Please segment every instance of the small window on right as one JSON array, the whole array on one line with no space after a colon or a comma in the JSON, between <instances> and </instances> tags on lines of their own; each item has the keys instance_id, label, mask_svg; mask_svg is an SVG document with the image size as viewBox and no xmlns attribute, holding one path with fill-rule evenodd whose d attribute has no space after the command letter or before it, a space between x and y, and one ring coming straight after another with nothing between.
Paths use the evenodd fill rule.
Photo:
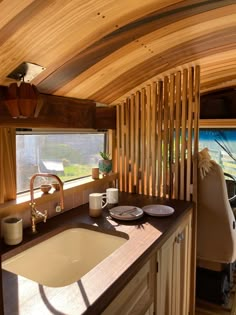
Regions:
<instances>
[{"instance_id":1,"label":"small window on right","mask_svg":"<svg viewBox=\"0 0 236 315\"><path fill-rule=\"evenodd\" d=\"M236 129L228 128L199 128L199 151L206 147L208 148L212 159L216 161L223 168L224 172L228 173L236 177Z\"/></svg>"}]
</instances>

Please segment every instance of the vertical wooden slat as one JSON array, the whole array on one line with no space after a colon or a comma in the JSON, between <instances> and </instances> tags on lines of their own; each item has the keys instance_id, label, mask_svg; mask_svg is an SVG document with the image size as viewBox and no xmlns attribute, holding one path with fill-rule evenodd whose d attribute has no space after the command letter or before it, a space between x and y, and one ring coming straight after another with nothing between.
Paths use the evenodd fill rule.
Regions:
<instances>
[{"instance_id":1,"label":"vertical wooden slat","mask_svg":"<svg viewBox=\"0 0 236 315\"><path fill-rule=\"evenodd\" d=\"M187 128L188 132L187 149L187 166L186 173L187 171L186 190L186 200L190 202L191 196L191 191L190 186L192 182L191 180L192 172L191 168L192 162L192 131L193 125L192 127L193 119L192 121L193 109L193 69L192 66L189 70L189 79L188 98L188 118L187 120L188 124Z\"/></svg>"},{"instance_id":2,"label":"vertical wooden slat","mask_svg":"<svg viewBox=\"0 0 236 315\"><path fill-rule=\"evenodd\" d=\"M162 194L162 111L163 91L163 83L162 81L158 81L158 130L157 149L157 193L158 191L157 195L160 197Z\"/></svg>"},{"instance_id":3,"label":"vertical wooden slat","mask_svg":"<svg viewBox=\"0 0 236 315\"><path fill-rule=\"evenodd\" d=\"M129 109L130 99L128 98L126 99L125 114L125 191L128 192L129 192L129 173L130 175L129 168L129 145L130 141L129 134Z\"/></svg>"},{"instance_id":4,"label":"vertical wooden slat","mask_svg":"<svg viewBox=\"0 0 236 315\"><path fill-rule=\"evenodd\" d=\"M119 190L121 190L122 175L121 174L121 149L120 151L121 143L121 120L120 122L121 105L117 105L116 108L116 129L117 147L117 171L119 175L118 176L119 179L118 184Z\"/></svg>"},{"instance_id":5,"label":"vertical wooden slat","mask_svg":"<svg viewBox=\"0 0 236 315\"><path fill-rule=\"evenodd\" d=\"M135 120L135 114L134 110L135 98L133 94L131 95L130 104L130 166L131 180L130 184L131 188L131 192L134 192L134 170L134 166L135 158L134 154L135 150L135 124L134 126Z\"/></svg>"},{"instance_id":6,"label":"vertical wooden slat","mask_svg":"<svg viewBox=\"0 0 236 315\"><path fill-rule=\"evenodd\" d=\"M135 165L136 189L136 193L139 193L140 191L139 187L140 177L139 179L140 173L140 93L141 92L137 91L135 97Z\"/></svg>"},{"instance_id":7,"label":"vertical wooden slat","mask_svg":"<svg viewBox=\"0 0 236 315\"><path fill-rule=\"evenodd\" d=\"M125 125L124 114L125 102L123 102L121 108L121 116L120 120L121 124L121 190L124 191L125 191Z\"/></svg>"},{"instance_id":8,"label":"vertical wooden slat","mask_svg":"<svg viewBox=\"0 0 236 315\"><path fill-rule=\"evenodd\" d=\"M185 190L186 186L185 179L185 164L186 144L186 120L187 100L187 87L188 73L187 69L184 69L183 73L183 77L182 96L182 108L181 127L181 151L180 170L180 199L184 201L185 195Z\"/></svg>"},{"instance_id":9,"label":"vertical wooden slat","mask_svg":"<svg viewBox=\"0 0 236 315\"><path fill-rule=\"evenodd\" d=\"M168 174L168 152L169 136L168 123L169 115L168 96L168 88L169 80L167 76L165 76L164 79L164 93L163 91L164 97L163 101L164 111L164 121L163 132L164 130L163 139L163 196L166 197L167 197Z\"/></svg>"},{"instance_id":10,"label":"vertical wooden slat","mask_svg":"<svg viewBox=\"0 0 236 315\"><path fill-rule=\"evenodd\" d=\"M191 277L191 288L190 303L191 307L190 312L195 315L195 298L196 276L196 249L197 243L196 245L197 235L197 209L198 205L197 192L197 165L198 143L199 137L198 133L199 127L199 122L200 100L200 66L195 66L194 85L194 123L193 121L194 127L194 146L193 175L193 197L194 205L192 229L192 238L193 236L192 244L191 267L192 272Z\"/></svg>"},{"instance_id":11,"label":"vertical wooden slat","mask_svg":"<svg viewBox=\"0 0 236 315\"><path fill-rule=\"evenodd\" d=\"M199 120L200 100L200 67L198 66L196 66L195 73L195 78L194 97L194 151L195 163L193 167L193 171L194 179L197 180L197 157L198 151L199 131ZM193 191L193 195L195 202L197 199L197 185L194 185L195 189L194 193Z\"/></svg>"},{"instance_id":12,"label":"vertical wooden slat","mask_svg":"<svg viewBox=\"0 0 236 315\"><path fill-rule=\"evenodd\" d=\"M179 164L180 144L180 118L181 110L180 112L181 100L181 73L179 70L176 75L176 117L175 126L176 124L175 131L175 178L175 198L179 199Z\"/></svg>"},{"instance_id":13,"label":"vertical wooden slat","mask_svg":"<svg viewBox=\"0 0 236 315\"><path fill-rule=\"evenodd\" d=\"M174 140L174 107L175 87L175 78L174 74L171 74L170 79L170 122L170 131L169 150L169 194L170 198L174 197L173 194L173 160Z\"/></svg>"},{"instance_id":14,"label":"vertical wooden slat","mask_svg":"<svg viewBox=\"0 0 236 315\"><path fill-rule=\"evenodd\" d=\"M146 105L146 155L145 153L146 159L146 189L147 195L150 195L150 180L151 172L150 174L151 160L151 116L150 118L151 110L151 87L149 84L146 89L146 96L147 100Z\"/></svg>"},{"instance_id":15,"label":"vertical wooden slat","mask_svg":"<svg viewBox=\"0 0 236 315\"><path fill-rule=\"evenodd\" d=\"M115 172L117 171L117 146L115 134L115 130L110 130L112 129L108 130L108 151L112 158L112 171Z\"/></svg>"},{"instance_id":16,"label":"vertical wooden slat","mask_svg":"<svg viewBox=\"0 0 236 315\"><path fill-rule=\"evenodd\" d=\"M156 131L157 125L156 127L157 113L157 84L155 81L152 86L151 103L152 103L151 110L151 158L152 156L151 160L152 180L152 191L151 193L154 197L156 194L156 154Z\"/></svg>"},{"instance_id":17,"label":"vertical wooden slat","mask_svg":"<svg viewBox=\"0 0 236 315\"><path fill-rule=\"evenodd\" d=\"M144 194L146 193L145 186L146 171L145 168L145 139L146 131L145 133L146 121L146 117L145 108L146 102L145 97L146 97L145 93L145 89L143 88L141 91L141 193Z\"/></svg>"}]
</instances>

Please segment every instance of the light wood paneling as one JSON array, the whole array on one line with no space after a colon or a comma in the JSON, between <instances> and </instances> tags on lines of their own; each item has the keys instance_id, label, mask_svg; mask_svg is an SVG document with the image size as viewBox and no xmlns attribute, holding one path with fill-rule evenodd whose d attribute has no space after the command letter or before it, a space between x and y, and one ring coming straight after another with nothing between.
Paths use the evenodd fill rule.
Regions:
<instances>
[{"instance_id":1,"label":"light wood paneling","mask_svg":"<svg viewBox=\"0 0 236 315\"><path fill-rule=\"evenodd\" d=\"M38 64L47 69L31 81L41 93L91 100L108 104L117 104L134 94L144 86L151 85L158 74L165 76L170 73L175 73L179 66L187 68L194 65L201 65L202 72L201 91L208 91L222 87L235 86L236 42L236 7L235 0L207 1L191 0L187 1L175 0L108 0L41 1L33 0L0 1L0 60L1 64L0 85L8 85L14 81L6 76L20 64L25 61ZM149 189L146 181L146 189Z\"/></svg>"}]
</instances>

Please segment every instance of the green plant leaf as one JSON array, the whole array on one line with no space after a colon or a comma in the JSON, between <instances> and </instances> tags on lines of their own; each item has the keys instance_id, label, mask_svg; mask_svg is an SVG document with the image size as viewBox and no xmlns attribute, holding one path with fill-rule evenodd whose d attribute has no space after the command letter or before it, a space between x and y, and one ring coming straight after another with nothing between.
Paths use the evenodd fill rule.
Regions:
<instances>
[{"instance_id":1,"label":"green plant leaf","mask_svg":"<svg viewBox=\"0 0 236 315\"><path fill-rule=\"evenodd\" d=\"M110 154L109 153L100 151L100 156L105 160L109 160L110 158Z\"/></svg>"}]
</instances>

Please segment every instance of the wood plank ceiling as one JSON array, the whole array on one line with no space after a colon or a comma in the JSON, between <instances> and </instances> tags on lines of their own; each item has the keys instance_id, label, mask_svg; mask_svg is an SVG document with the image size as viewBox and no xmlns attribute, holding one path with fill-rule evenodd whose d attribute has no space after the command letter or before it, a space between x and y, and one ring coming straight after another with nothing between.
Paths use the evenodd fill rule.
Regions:
<instances>
[{"instance_id":1,"label":"wood plank ceiling","mask_svg":"<svg viewBox=\"0 0 236 315\"><path fill-rule=\"evenodd\" d=\"M32 81L41 93L45 93L76 98L88 99L107 104L114 104L123 99L129 94L145 83L151 82L154 77L163 75L174 71L185 66L201 64L201 91L204 92L227 87L235 87L236 83L236 0L192 0L186 1L172 0L42 0L2 0L0 4L0 85L8 85L14 81L6 76L24 61L39 64L47 69Z\"/></svg>"}]
</instances>

